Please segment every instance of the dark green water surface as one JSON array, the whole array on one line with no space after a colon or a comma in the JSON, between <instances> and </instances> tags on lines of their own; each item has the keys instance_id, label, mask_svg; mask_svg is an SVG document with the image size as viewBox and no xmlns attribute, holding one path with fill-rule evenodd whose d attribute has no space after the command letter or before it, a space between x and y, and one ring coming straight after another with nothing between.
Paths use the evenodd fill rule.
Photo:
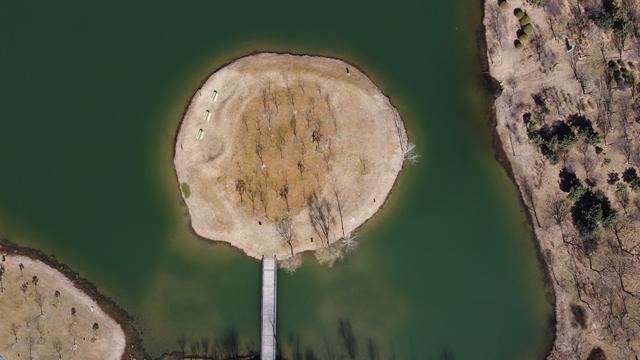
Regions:
<instances>
[{"instance_id":1,"label":"dark green water surface","mask_svg":"<svg viewBox=\"0 0 640 360\"><path fill-rule=\"evenodd\" d=\"M394 351L397 359L441 359L446 351L456 359L538 359L546 344L548 309L530 235L513 186L493 157L485 110L477 85L478 74L474 35L480 17L477 0L368 2L358 5L341 1L304 2L230 1L185 2L157 1L4 2L0 11L0 232L18 243L42 249L70 265L135 316L147 349L154 355L177 348L176 340L182 333L191 340L237 332L244 346L258 346L260 264L226 246L208 244L192 236L180 200L171 162L173 135L185 104L206 75L225 62L252 51L269 50L324 54L344 58L365 70L399 108L422 157L418 165L407 167L382 214L364 228L357 251L331 269L309 261L294 275L279 273L279 339L286 348L297 342L323 356L326 347L339 349L337 323L342 319L350 323L357 338L360 358L367 358L368 338L384 356Z\"/></svg>"}]
</instances>

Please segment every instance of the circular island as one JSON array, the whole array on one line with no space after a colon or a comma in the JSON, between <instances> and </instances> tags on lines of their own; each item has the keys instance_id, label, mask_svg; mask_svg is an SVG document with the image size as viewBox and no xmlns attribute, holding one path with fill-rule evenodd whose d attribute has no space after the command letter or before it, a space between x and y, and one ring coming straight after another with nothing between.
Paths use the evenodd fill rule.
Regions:
<instances>
[{"instance_id":1,"label":"circular island","mask_svg":"<svg viewBox=\"0 0 640 360\"><path fill-rule=\"evenodd\" d=\"M235 60L211 74L192 98L185 112L176 138L174 163L183 198L188 208L193 229L198 235L207 239L227 242L253 257L276 256L280 261L301 252L326 248L341 240L349 241L354 231L382 207L402 167L409 148L405 128L400 115L387 98L366 75L352 65L337 59L313 56L267 53L260 53Z\"/></svg>"}]
</instances>

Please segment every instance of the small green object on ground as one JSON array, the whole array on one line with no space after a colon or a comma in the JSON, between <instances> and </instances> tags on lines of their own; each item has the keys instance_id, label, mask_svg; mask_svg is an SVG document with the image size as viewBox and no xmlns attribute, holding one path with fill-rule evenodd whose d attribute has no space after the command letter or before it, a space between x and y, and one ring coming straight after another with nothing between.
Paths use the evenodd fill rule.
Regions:
<instances>
[{"instance_id":1,"label":"small green object on ground","mask_svg":"<svg viewBox=\"0 0 640 360\"><path fill-rule=\"evenodd\" d=\"M189 184L185 182L182 182L180 188L181 186L181 191L182 191L185 197L186 198L188 198L190 196L191 192ZM1 358L0 360L2 360Z\"/></svg>"}]
</instances>

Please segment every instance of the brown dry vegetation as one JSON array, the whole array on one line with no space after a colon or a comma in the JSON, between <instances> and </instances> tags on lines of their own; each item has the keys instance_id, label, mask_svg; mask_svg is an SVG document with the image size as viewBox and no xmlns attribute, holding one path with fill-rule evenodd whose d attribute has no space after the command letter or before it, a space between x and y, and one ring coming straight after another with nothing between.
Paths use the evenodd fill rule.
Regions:
<instances>
[{"instance_id":1,"label":"brown dry vegetation","mask_svg":"<svg viewBox=\"0 0 640 360\"><path fill-rule=\"evenodd\" d=\"M304 208L309 197L320 192L325 185L330 164L330 157L336 154L331 148L331 141L337 131L337 125L327 97L317 83L312 86L303 82L295 86L273 89L267 87L261 90L262 95L251 100L246 106L240 117L243 126L236 127L232 160L235 165L231 169L231 178L235 179L237 199L250 214L270 219L286 219L291 214L296 214ZM294 103L295 114L284 109L290 103ZM261 197L255 194L266 194Z\"/></svg>"},{"instance_id":2,"label":"brown dry vegetation","mask_svg":"<svg viewBox=\"0 0 640 360\"><path fill-rule=\"evenodd\" d=\"M495 100L497 123L496 131L525 203L534 219L533 226L549 270L556 301L557 336L549 359L637 359L640 354L640 191L638 183L622 176L626 169L640 169L640 99L638 95L639 55L638 22L640 11L638 0L603 1L547 0L545 7L535 7L524 1L511 0L506 10L499 10L497 1L485 1L485 23L487 38L487 52L491 74L502 86L503 90ZM514 14L515 7L524 10L530 18L534 31L521 49L516 49L514 41L521 26ZM627 68L625 81L615 69Z\"/></svg>"},{"instance_id":3,"label":"brown dry vegetation","mask_svg":"<svg viewBox=\"0 0 640 360\"><path fill-rule=\"evenodd\" d=\"M59 272L41 262L23 256L11 255L3 255L0 264L0 354L7 359L97 359L120 359L125 349L125 336L121 326L112 319L91 299L74 286L72 282Z\"/></svg>"}]
</instances>

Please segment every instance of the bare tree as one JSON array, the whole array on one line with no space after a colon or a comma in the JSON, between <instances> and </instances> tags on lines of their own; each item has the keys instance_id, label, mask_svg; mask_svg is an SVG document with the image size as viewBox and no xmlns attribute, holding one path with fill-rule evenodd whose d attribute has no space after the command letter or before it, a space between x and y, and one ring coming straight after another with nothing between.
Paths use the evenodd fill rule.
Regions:
<instances>
[{"instance_id":1,"label":"bare tree","mask_svg":"<svg viewBox=\"0 0 640 360\"><path fill-rule=\"evenodd\" d=\"M54 303L52 303L52 306L57 307L58 303L59 305L61 293L57 290L55 290L54 295Z\"/></svg>"},{"instance_id":2,"label":"bare tree","mask_svg":"<svg viewBox=\"0 0 640 360\"><path fill-rule=\"evenodd\" d=\"M37 291L37 286L39 282L39 278L38 277L34 275L35 276L33 276L31 281L34 286L36 293Z\"/></svg>"},{"instance_id":3,"label":"bare tree","mask_svg":"<svg viewBox=\"0 0 640 360\"><path fill-rule=\"evenodd\" d=\"M635 144L635 147L634 145L630 155L630 161L636 166L640 167L640 144Z\"/></svg>"},{"instance_id":4,"label":"bare tree","mask_svg":"<svg viewBox=\"0 0 640 360\"><path fill-rule=\"evenodd\" d=\"M537 60L542 66L543 62L543 58L545 54L545 40L539 32L535 32L530 40L530 43L537 57ZM542 71L546 73L547 67L543 66Z\"/></svg>"},{"instance_id":5,"label":"bare tree","mask_svg":"<svg viewBox=\"0 0 640 360\"><path fill-rule=\"evenodd\" d=\"M555 24L554 20L552 17L548 17L547 20L547 24L548 24L552 34L553 38L557 41L558 39L554 24Z\"/></svg>"},{"instance_id":6,"label":"bare tree","mask_svg":"<svg viewBox=\"0 0 640 360\"><path fill-rule=\"evenodd\" d=\"M405 161L407 161L412 164L416 164L420 158L420 154L418 153L416 149L415 144L411 143L407 143L403 151L404 153L404 157Z\"/></svg>"},{"instance_id":7,"label":"bare tree","mask_svg":"<svg viewBox=\"0 0 640 360\"><path fill-rule=\"evenodd\" d=\"M487 20L490 25L490 29L493 31L495 39L500 42L504 36L504 22L499 19L501 11L498 6L491 6L487 15L488 15L489 19Z\"/></svg>"},{"instance_id":8,"label":"bare tree","mask_svg":"<svg viewBox=\"0 0 640 360\"><path fill-rule=\"evenodd\" d=\"M94 334L94 338L97 338L98 337L98 333L99 329L100 328L98 323L97 322L92 325L92 329Z\"/></svg>"},{"instance_id":9,"label":"bare tree","mask_svg":"<svg viewBox=\"0 0 640 360\"><path fill-rule=\"evenodd\" d=\"M610 86L608 86L606 79L606 75L603 75L598 83L597 90L597 111L596 124L602 133L604 144L607 145L607 138L613 127L611 119L612 109L612 90Z\"/></svg>"},{"instance_id":10,"label":"bare tree","mask_svg":"<svg viewBox=\"0 0 640 360\"><path fill-rule=\"evenodd\" d=\"M235 182L235 189L238 194L240 197L241 204L242 203L244 203L244 199L243 195L244 195L247 189L247 187L246 182L242 179L237 179Z\"/></svg>"},{"instance_id":11,"label":"bare tree","mask_svg":"<svg viewBox=\"0 0 640 360\"><path fill-rule=\"evenodd\" d=\"M549 99L554 105L556 109L558 117L559 116L563 116L561 109L562 99L560 94L557 88L553 87L547 87L542 89L542 93L545 98L545 99Z\"/></svg>"},{"instance_id":12,"label":"bare tree","mask_svg":"<svg viewBox=\"0 0 640 360\"><path fill-rule=\"evenodd\" d=\"M583 74L581 69L578 68L578 57L577 53L573 52L575 53L568 54L569 63L571 67L575 80L577 80L581 88L583 95L586 95L586 88L584 74Z\"/></svg>"},{"instance_id":13,"label":"bare tree","mask_svg":"<svg viewBox=\"0 0 640 360\"><path fill-rule=\"evenodd\" d=\"M293 256L294 252L292 244L293 238L293 231L291 219L288 217L286 217L281 219L276 222L276 230L282 241L286 242L289 245L290 249L291 256Z\"/></svg>"},{"instance_id":14,"label":"bare tree","mask_svg":"<svg viewBox=\"0 0 640 360\"><path fill-rule=\"evenodd\" d=\"M561 286L557 278L554 268L554 264L555 258L552 250L550 249L545 249L544 252L544 258L546 262L548 268L557 286Z\"/></svg>"},{"instance_id":15,"label":"bare tree","mask_svg":"<svg viewBox=\"0 0 640 360\"><path fill-rule=\"evenodd\" d=\"M263 188L261 187L258 191L258 197L262 205L264 211L264 215L267 219L269 217L268 212L268 210L267 197Z\"/></svg>"},{"instance_id":16,"label":"bare tree","mask_svg":"<svg viewBox=\"0 0 640 360\"><path fill-rule=\"evenodd\" d=\"M554 222L560 229L563 241L564 241L564 229L563 225L568 218L570 211L570 205L568 201L559 194L555 193L547 203L548 205L547 211L552 218Z\"/></svg>"},{"instance_id":17,"label":"bare tree","mask_svg":"<svg viewBox=\"0 0 640 360\"><path fill-rule=\"evenodd\" d=\"M316 233L328 247L330 243L329 239L332 223L333 225L333 218L331 214L331 206L327 201L319 199L315 193L312 193L307 199L307 205L310 222Z\"/></svg>"},{"instance_id":18,"label":"bare tree","mask_svg":"<svg viewBox=\"0 0 640 360\"><path fill-rule=\"evenodd\" d=\"M20 328L18 324L12 323L10 327L11 334L13 335L14 339L14 344L17 344L18 342L18 333Z\"/></svg>"},{"instance_id":19,"label":"bare tree","mask_svg":"<svg viewBox=\"0 0 640 360\"><path fill-rule=\"evenodd\" d=\"M34 300L38 306L40 311L40 316L44 315L43 309L44 301L44 297L41 293L37 293L34 299Z\"/></svg>"},{"instance_id":20,"label":"bare tree","mask_svg":"<svg viewBox=\"0 0 640 360\"><path fill-rule=\"evenodd\" d=\"M627 249L623 242L623 236L626 231L631 228L630 224L626 218L621 218L623 219L618 220L615 224L611 229L617 242L619 250L623 253L625 253L632 256L636 255L631 252L631 251Z\"/></svg>"},{"instance_id":21,"label":"bare tree","mask_svg":"<svg viewBox=\"0 0 640 360\"><path fill-rule=\"evenodd\" d=\"M629 138L624 137L620 140L621 142L620 149L623 154L625 157L627 164L630 164L633 153L633 146Z\"/></svg>"},{"instance_id":22,"label":"bare tree","mask_svg":"<svg viewBox=\"0 0 640 360\"><path fill-rule=\"evenodd\" d=\"M584 36L589 25L589 20L579 4L577 0L572 0L569 5L570 12L570 16L569 20L567 24L567 28L569 32L575 39L577 46L579 46L583 43Z\"/></svg>"},{"instance_id":23,"label":"bare tree","mask_svg":"<svg viewBox=\"0 0 640 360\"><path fill-rule=\"evenodd\" d=\"M0 265L0 293L2 293L4 292L3 277L3 276L5 272L5 267L2 265Z\"/></svg>"},{"instance_id":24,"label":"bare tree","mask_svg":"<svg viewBox=\"0 0 640 360\"><path fill-rule=\"evenodd\" d=\"M45 342L45 337L44 326L42 322L40 321L36 321L36 330L38 334L37 344L44 344Z\"/></svg>"},{"instance_id":25,"label":"bare tree","mask_svg":"<svg viewBox=\"0 0 640 360\"><path fill-rule=\"evenodd\" d=\"M259 159L263 169L264 169L265 164L264 163L264 145L260 142L258 141L256 144L255 149L255 153Z\"/></svg>"},{"instance_id":26,"label":"bare tree","mask_svg":"<svg viewBox=\"0 0 640 360\"><path fill-rule=\"evenodd\" d=\"M287 208L287 213L290 213L289 198L289 186L286 182L280 189L279 192L279 196L285 200L286 210Z\"/></svg>"},{"instance_id":27,"label":"bare tree","mask_svg":"<svg viewBox=\"0 0 640 360\"><path fill-rule=\"evenodd\" d=\"M597 164L595 160L588 151L583 154L583 155L581 159L581 165L583 166L587 178L591 179L592 173L596 167Z\"/></svg>"},{"instance_id":28,"label":"bare tree","mask_svg":"<svg viewBox=\"0 0 640 360\"><path fill-rule=\"evenodd\" d=\"M626 286L627 276L629 276L634 266L631 258L622 254L621 256L611 256L607 258L609 263L610 268L612 269L619 284L621 290L625 293L635 298L638 298L638 294L633 292Z\"/></svg>"},{"instance_id":29,"label":"bare tree","mask_svg":"<svg viewBox=\"0 0 640 360\"><path fill-rule=\"evenodd\" d=\"M523 179L522 184L522 192L524 200L530 205L532 211L538 227L542 227L539 220L535 203L534 197L534 193L533 189L531 185L528 181L527 179Z\"/></svg>"},{"instance_id":30,"label":"bare tree","mask_svg":"<svg viewBox=\"0 0 640 360\"><path fill-rule=\"evenodd\" d=\"M633 29L633 34L637 37L640 33L640 6L637 0L621 0L620 4L626 15Z\"/></svg>"},{"instance_id":31,"label":"bare tree","mask_svg":"<svg viewBox=\"0 0 640 360\"><path fill-rule=\"evenodd\" d=\"M31 336L33 335L29 334L26 339L26 343L28 354L28 358L29 360L33 360L33 349L35 345L36 341L36 339Z\"/></svg>"},{"instance_id":32,"label":"bare tree","mask_svg":"<svg viewBox=\"0 0 640 360\"><path fill-rule=\"evenodd\" d=\"M334 190L333 190L336 201L341 227L343 239L346 236L344 226L343 220L342 205L339 194L336 188L334 186Z\"/></svg>"},{"instance_id":33,"label":"bare tree","mask_svg":"<svg viewBox=\"0 0 640 360\"><path fill-rule=\"evenodd\" d=\"M54 350L58 356L58 360L61 360L62 358L62 350L63 348L61 340L59 338L55 338L52 342L52 346Z\"/></svg>"}]
</instances>

